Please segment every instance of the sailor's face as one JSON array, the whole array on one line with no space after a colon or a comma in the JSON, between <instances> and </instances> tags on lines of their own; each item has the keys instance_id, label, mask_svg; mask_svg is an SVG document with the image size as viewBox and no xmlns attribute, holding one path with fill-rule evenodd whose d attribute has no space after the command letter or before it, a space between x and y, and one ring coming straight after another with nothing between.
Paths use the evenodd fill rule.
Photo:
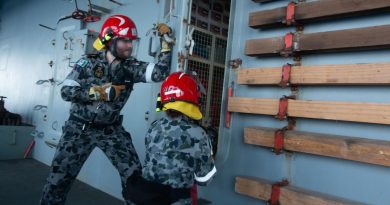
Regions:
<instances>
[{"instance_id":1,"label":"sailor's face","mask_svg":"<svg viewBox=\"0 0 390 205\"><path fill-rule=\"evenodd\" d=\"M130 57L132 53L133 49L133 47L132 40L127 38L119 38L116 42L116 49L118 57L122 59L126 59Z\"/></svg>"}]
</instances>

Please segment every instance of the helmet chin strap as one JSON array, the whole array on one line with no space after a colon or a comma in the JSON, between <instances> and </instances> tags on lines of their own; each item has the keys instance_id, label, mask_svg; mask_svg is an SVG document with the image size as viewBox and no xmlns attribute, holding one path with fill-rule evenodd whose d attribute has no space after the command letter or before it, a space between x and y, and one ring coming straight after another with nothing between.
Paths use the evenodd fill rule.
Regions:
<instances>
[{"instance_id":1,"label":"helmet chin strap","mask_svg":"<svg viewBox=\"0 0 390 205\"><path fill-rule=\"evenodd\" d=\"M117 46L117 42L118 38L114 38L113 40L112 38L112 41L109 47L109 49L113 56L117 59L118 59Z\"/></svg>"}]
</instances>

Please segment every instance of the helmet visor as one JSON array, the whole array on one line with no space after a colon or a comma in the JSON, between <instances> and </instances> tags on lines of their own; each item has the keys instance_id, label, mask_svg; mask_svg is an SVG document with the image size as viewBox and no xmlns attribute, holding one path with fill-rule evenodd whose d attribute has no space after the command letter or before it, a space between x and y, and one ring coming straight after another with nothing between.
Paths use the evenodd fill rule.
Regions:
<instances>
[{"instance_id":1,"label":"helmet visor","mask_svg":"<svg viewBox=\"0 0 390 205\"><path fill-rule=\"evenodd\" d=\"M132 41L132 51L131 56L135 58L137 58L138 51L140 42L140 40L141 39L137 38L133 40Z\"/></svg>"},{"instance_id":2,"label":"helmet visor","mask_svg":"<svg viewBox=\"0 0 390 205\"><path fill-rule=\"evenodd\" d=\"M138 39L133 40L124 38L119 38L115 40L115 46L117 57L122 59L126 59L132 57L136 57L139 42Z\"/></svg>"}]
</instances>

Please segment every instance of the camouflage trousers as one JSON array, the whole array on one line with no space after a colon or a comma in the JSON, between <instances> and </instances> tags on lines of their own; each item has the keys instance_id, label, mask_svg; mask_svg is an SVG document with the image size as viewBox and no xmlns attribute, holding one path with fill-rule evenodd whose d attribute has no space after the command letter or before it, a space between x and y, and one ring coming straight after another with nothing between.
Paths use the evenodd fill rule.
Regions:
<instances>
[{"instance_id":1,"label":"camouflage trousers","mask_svg":"<svg viewBox=\"0 0 390 205\"><path fill-rule=\"evenodd\" d=\"M72 184L77 176L84 163L95 147L100 148L119 172L123 189L125 187L127 178L136 170L141 170L141 165L138 156L132 143L131 137L129 133L125 131L121 125L113 126L108 126L103 129L98 129L88 128L82 132L82 124L74 121L67 121L63 129L63 134L57 148L46 184L43 189L43 194L40 203L42 205L64 205L65 201ZM129 201L126 201L125 204L133 204Z\"/></svg>"}]
</instances>

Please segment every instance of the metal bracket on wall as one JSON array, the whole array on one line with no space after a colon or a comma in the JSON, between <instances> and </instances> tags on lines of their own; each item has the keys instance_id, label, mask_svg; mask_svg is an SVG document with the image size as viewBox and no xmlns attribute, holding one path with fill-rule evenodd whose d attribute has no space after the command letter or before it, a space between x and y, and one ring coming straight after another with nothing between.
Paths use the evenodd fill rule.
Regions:
<instances>
[{"instance_id":1,"label":"metal bracket on wall","mask_svg":"<svg viewBox=\"0 0 390 205\"><path fill-rule=\"evenodd\" d=\"M294 55L294 51L296 46L295 35L295 34L291 32L286 34L285 33L284 40L284 46L283 50L280 51L280 55L284 57L289 57L293 55Z\"/></svg>"},{"instance_id":2,"label":"metal bracket on wall","mask_svg":"<svg viewBox=\"0 0 390 205\"><path fill-rule=\"evenodd\" d=\"M30 133L31 136L39 138L43 138L44 136L44 132L39 132L38 130L34 130L34 131Z\"/></svg>"},{"instance_id":3,"label":"metal bracket on wall","mask_svg":"<svg viewBox=\"0 0 390 205\"><path fill-rule=\"evenodd\" d=\"M231 112L228 111L228 106L226 103L226 107L225 122L225 126L226 128L230 128L231 120ZM233 93L234 81L232 81L230 86L228 88L227 98L233 97Z\"/></svg>"},{"instance_id":4,"label":"metal bracket on wall","mask_svg":"<svg viewBox=\"0 0 390 205\"><path fill-rule=\"evenodd\" d=\"M178 66L179 70L182 70L180 71L184 70L185 62L188 58L188 56L184 55L181 51L179 52L178 53Z\"/></svg>"},{"instance_id":5,"label":"metal bracket on wall","mask_svg":"<svg viewBox=\"0 0 390 205\"><path fill-rule=\"evenodd\" d=\"M37 111L43 109L47 109L47 106L43 105L35 105L33 109L33 110Z\"/></svg>"},{"instance_id":6,"label":"metal bracket on wall","mask_svg":"<svg viewBox=\"0 0 390 205\"><path fill-rule=\"evenodd\" d=\"M49 84L54 85L58 82L52 78L51 79L43 80L39 80L35 83L38 85L40 85L46 83L51 83Z\"/></svg>"},{"instance_id":7,"label":"metal bracket on wall","mask_svg":"<svg viewBox=\"0 0 390 205\"><path fill-rule=\"evenodd\" d=\"M242 59L238 58L234 59L233 59L229 61L229 66L230 66L234 69L235 69L239 68L242 64Z\"/></svg>"},{"instance_id":8,"label":"metal bracket on wall","mask_svg":"<svg viewBox=\"0 0 390 205\"><path fill-rule=\"evenodd\" d=\"M54 141L50 140L45 140L45 142L44 140L45 144L51 148L54 148L58 146L58 143Z\"/></svg>"},{"instance_id":9,"label":"metal bracket on wall","mask_svg":"<svg viewBox=\"0 0 390 205\"><path fill-rule=\"evenodd\" d=\"M285 19L282 20L282 22L288 26L290 25L295 24L295 17L296 7L296 3L294 2L289 2L287 6Z\"/></svg>"}]
</instances>

